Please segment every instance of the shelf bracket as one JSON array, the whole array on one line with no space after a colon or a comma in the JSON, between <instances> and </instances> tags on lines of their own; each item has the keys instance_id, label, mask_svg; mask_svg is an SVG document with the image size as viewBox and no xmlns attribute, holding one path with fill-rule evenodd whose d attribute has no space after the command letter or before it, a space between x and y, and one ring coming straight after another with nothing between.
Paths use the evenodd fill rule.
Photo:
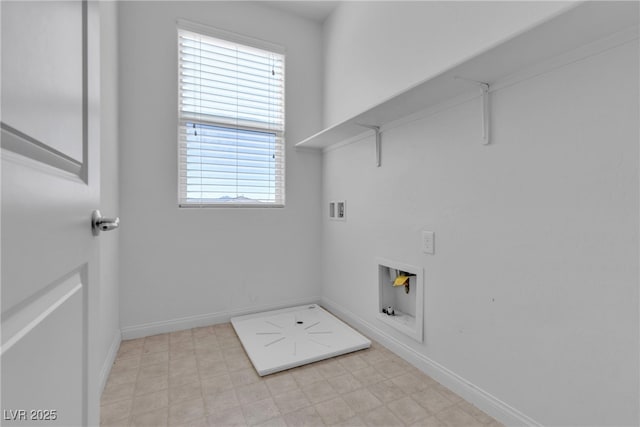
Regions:
<instances>
[{"instance_id":1,"label":"shelf bracket","mask_svg":"<svg viewBox=\"0 0 640 427\"><path fill-rule=\"evenodd\" d=\"M454 78L470 82L475 84L480 87L481 91L482 115L482 140L484 145L488 145L490 142L490 93L489 95L490 86L488 83L465 78L459 76L455 76Z\"/></svg>"},{"instance_id":2,"label":"shelf bracket","mask_svg":"<svg viewBox=\"0 0 640 427\"><path fill-rule=\"evenodd\" d=\"M358 126L361 126L370 129L374 130L376 139L375 144L376 162L376 166L379 167L381 166L381 133L380 126L370 125L357 123Z\"/></svg>"},{"instance_id":3,"label":"shelf bracket","mask_svg":"<svg viewBox=\"0 0 640 427\"><path fill-rule=\"evenodd\" d=\"M481 93L482 106L483 136L483 144L487 146L490 142L490 118L489 89L490 87L488 83L480 83L481 87L482 95Z\"/></svg>"}]
</instances>

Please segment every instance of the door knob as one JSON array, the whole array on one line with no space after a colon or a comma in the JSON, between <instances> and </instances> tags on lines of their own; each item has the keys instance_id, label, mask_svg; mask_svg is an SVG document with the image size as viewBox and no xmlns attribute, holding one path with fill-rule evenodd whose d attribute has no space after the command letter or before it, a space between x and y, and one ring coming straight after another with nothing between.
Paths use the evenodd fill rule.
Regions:
<instances>
[{"instance_id":1,"label":"door knob","mask_svg":"<svg viewBox=\"0 0 640 427\"><path fill-rule=\"evenodd\" d=\"M114 218L106 218L102 216L99 210L94 210L92 214L92 232L94 236L98 236L101 231L109 231L118 228L120 221L118 217Z\"/></svg>"}]
</instances>

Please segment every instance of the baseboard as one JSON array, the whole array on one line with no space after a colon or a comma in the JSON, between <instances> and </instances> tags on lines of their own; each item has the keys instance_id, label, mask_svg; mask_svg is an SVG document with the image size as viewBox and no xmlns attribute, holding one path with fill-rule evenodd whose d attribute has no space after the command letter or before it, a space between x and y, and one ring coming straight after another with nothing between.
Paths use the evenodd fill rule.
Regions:
<instances>
[{"instance_id":1,"label":"baseboard","mask_svg":"<svg viewBox=\"0 0 640 427\"><path fill-rule=\"evenodd\" d=\"M111 369L116 358L117 354L122 338L121 332L119 329L114 335L111 345L104 361L102 367L99 378L99 385L100 395L101 395L106 385Z\"/></svg>"},{"instance_id":2,"label":"baseboard","mask_svg":"<svg viewBox=\"0 0 640 427\"><path fill-rule=\"evenodd\" d=\"M199 315L161 321L126 327L122 328L122 339L126 340L144 337L158 334L172 332L221 323L229 322L232 317L294 306L307 304L318 303L320 297L310 297L306 298L288 300L273 304L260 305Z\"/></svg>"},{"instance_id":3,"label":"baseboard","mask_svg":"<svg viewBox=\"0 0 640 427\"><path fill-rule=\"evenodd\" d=\"M342 319L353 327L360 330L364 334L374 339L420 370L455 392L466 400L507 426L531 426L539 427L543 425L536 421L450 370L401 342L371 323L363 319L326 297L321 297L319 304L326 309Z\"/></svg>"}]
</instances>

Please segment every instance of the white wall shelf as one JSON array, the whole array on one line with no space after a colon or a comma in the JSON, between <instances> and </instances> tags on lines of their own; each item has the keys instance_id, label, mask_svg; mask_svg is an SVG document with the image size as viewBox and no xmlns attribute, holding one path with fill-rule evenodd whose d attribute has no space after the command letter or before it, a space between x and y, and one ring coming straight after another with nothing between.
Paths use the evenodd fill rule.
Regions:
<instances>
[{"instance_id":1,"label":"white wall shelf","mask_svg":"<svg viewBox=\"0 0 640 427\"><path fill-rule=\"evenodd\" d=\"M633 2L584 2L572 7L555 17L490 48L370 108L363 112L325 129L297 143L296 147L323 149L370 131L366 127L380 127L384 132L384 125L414 113L443 103L448 100L476 91L480 97L482 91L477 85L467 80L487 83L491 85L527 68L634 26L637 26L637 4ZM481 142L486 143L484 125L479 121L478 135ZM379 137L377 142L379 154Z\"/></svg>"}]
</instances>

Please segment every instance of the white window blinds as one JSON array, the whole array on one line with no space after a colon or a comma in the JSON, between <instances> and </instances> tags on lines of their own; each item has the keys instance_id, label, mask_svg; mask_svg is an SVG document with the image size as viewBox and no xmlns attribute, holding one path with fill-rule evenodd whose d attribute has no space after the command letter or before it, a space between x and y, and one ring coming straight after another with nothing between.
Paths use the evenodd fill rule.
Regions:
<instances>
[{"instance_id":1,"label":"white window blinds","mask_svg":"<svg viewBox=\"0 0 640 427\"><path fill-rule=\"evenodd\" d=\"M178 125L179 175L178 201L180 207L203 206L284 206L285 199L284 130L284 58L282 54L239 44L180 28L178 32L178 80L179 121Z\"/></svg>"}]
</instances>

